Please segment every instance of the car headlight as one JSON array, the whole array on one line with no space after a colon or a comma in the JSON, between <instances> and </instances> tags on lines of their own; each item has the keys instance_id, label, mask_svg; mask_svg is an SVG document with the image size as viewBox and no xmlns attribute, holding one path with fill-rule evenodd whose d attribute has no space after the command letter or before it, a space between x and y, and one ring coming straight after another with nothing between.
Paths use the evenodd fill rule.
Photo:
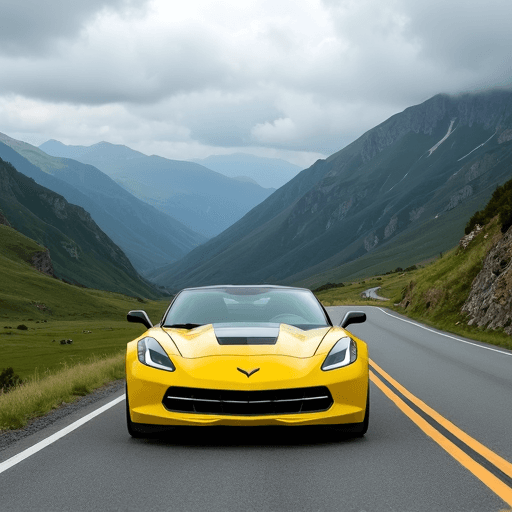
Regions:
<instances>
[{"instance_id":1,"label":"car headlight","mask_svg":"<svg viewBox=\"0 0 512 512\"><path fill-rule=\"evenodd\" d=\"M146 337L138 341L138 358L141 363L159 369L174 372L176 368L160 344L153 338L149 337Z\"/></svg>"},{"instance_id":2,"label":"car headlight","mask_svg":"<svg viewBox=\"0 0 512 512\"><path fill-rule=\"evenodd\" d=\"M329 353L322 365L322 370L326 371L346 366L354 362L357 358L357 344L349 337L343 337L336 343Z\"/></svg>"}]
</instances>

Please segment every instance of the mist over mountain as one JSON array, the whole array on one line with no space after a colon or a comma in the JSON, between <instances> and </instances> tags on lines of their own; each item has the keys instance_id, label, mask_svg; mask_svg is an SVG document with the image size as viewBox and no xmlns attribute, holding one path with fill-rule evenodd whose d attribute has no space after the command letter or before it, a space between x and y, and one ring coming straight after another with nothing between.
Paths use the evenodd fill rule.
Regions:
<instances>
[{"instance_id":1,"label":"mist over mountain","mask_svg":"<svg viewBox=\"0 0 512 512\"><path fill-rule=\"evenodd\" d=\"M512 176L512 92L503 89L483 93L454 96L439 95L397 114L366 133L347 147L303 171L223 233L190 253L185 259L151 273L153 280L175 287L222 283L295 282L306 283L314 276L341 275L345 275L363 270L384 270L398 259L405 266L421 261L455 245L470 215L484 205L498 184Z\"/></svg>"},{"instance_id":2,"label":"mist over mountain","mask_svg":"<svg viewBox=\"0 0 512 512\"><path fill-rule=\"evenodd\" d=\"M191 229L207 237L215 236L237 221L251 209L269 196L274 189L263 188L256 183L228 177L196 163L169 159L158 156L147 156L126 147L103 142L89 146L68 146L53 140L43 144L39 147L50 154L61 157L70 156L81 162L93 165L108 175L132 194L163 212L178 220Z\"/></svg>"},{"instance_id":3,"label":"mist over mountain","mask_svg":"<svg viewBox=\"0 0 512 512\"><path fill-rule=\"evenodd\" d=\"M228 155L212 155L203 159L194 159L193 161L224 175L235 178L242 176L250 178L265 188L279 188L289 181L299 173L301 169L300 167L281 159L260 157L243 153L236 153Z\"/></svg>"},{"instance_id":4,"label":"mist over mountain","mask_svg":"<svg viewBox=\"0 0 512 512\"><path fill-rule=\"evenodd\" d=\"M205 238L174 219L135 197L95 167L70 159L53 157L31 145L0 134L0 157L14 165L19 171L32 178L38 183L62 195L71 203L81 206L88 211L101 228L127 255L139 272L143 272L181 258L193 248L203 242Z\"/></svg>"},{"instance_id":5,"label":"mist over mountain","mask_svg":"<svg viewBox=\"0 0 512 512\"><path fill-rule=\"evenodd\" d=\"M32 179L19 172L10 164L0 159L0 207L10 226L49 249L49 256L56 276L69 282L99 289L119 292L131 295L142 295L148 297L157 297L160 293L140 277L126 256L98 226L83 208L68 203L64 197L38 184Z\"/></svg>"}]
</instances>

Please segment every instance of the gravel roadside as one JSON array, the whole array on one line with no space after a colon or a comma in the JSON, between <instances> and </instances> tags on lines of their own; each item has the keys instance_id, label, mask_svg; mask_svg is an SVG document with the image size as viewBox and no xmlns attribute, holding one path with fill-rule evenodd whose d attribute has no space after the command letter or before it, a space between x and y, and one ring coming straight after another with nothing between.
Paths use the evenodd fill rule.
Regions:
<instances>
[{"instance_id":1,"label":"gravel roadside","mask_svg":"<svg viewBox=\"0 0 512 512\"><path fill-rule=\"evenodd\" d=\"M61 406L42 417L36 418L30 421L28 425L20 429L0 432L0 451L4 450L14 443L43 429L63 418L91 404L116 393L125 388L125 379L120 379L105 385L86 396L82 397L71 403L63 403Z\"/></svg>"}]
</instances>

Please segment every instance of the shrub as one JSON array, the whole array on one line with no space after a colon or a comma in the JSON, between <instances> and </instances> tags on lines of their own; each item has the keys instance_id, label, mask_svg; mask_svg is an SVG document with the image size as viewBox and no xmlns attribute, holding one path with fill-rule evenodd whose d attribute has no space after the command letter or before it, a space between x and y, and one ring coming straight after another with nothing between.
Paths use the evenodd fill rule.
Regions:
<instances>
[{"instance_id":1,"label":"shrub","mask_svg":"<svg viewBox=\"0 0 512 512\"><path fill-rule=\"evenodd\" d=\"M28 327L26 325L22 324L21 324L17 326L17 329L22 330L28 330Z\"/></svg>"},{"instance_id":2,"label":"shrub","mask_svg":"<svg viewBox=\"0 0 512 512\"><path fill-rule=\"evenodd\" d=\"M22 383L22 379L18 375L14 373L14 369L12 367L8 367L3 369L0 373L0 389L6 392Z\"/></svg>"},{"instance_id":3,"label":"shrub","mask_svg":"<svg viewBox=\"0 0 512 512\"><path fill-rule=\"evenodd\" d=\"M329 283L329 282L313 290L313 292L319 292L321 291L339 287L343 287L345 286L344 283L337 283L339 284L333 283Z\"/></svg>"},{"instance_id":4,"label":"shrub","mask_svg":"<svg viewBox=\"0 0 512 512\"><path fill-rule=\"evenodd\" d=\"M484 226L495 216L499 214L499 220L501 224L501 229L504 233L512 224L512 180L508 180L505 184L497 187L488 203L483 210L477 211L471 218L467 224L465 230L465 234L471 233L477 224Z\"/></svg>"}]
</instances>

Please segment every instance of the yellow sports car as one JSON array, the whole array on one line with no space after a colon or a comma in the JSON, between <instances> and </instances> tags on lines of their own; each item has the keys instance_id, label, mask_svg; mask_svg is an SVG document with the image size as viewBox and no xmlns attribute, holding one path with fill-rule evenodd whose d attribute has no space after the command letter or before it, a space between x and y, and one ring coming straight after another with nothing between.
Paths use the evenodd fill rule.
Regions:
<instances>
[{"instance_id":1,"label":"yellow sports car","mask_svg":"<svg viewBox=\"0 0 512 512\"><path fill-rule=\"evenodd\" d=\"M310 290L306 289L266 285L248 286L233 286L229 285L185 289L176 295L159 324L153 326L144 311L129 311L127 321L143 323L147 329L142 336L128 343L126 358L126 395L128 432L134 437L140 437L166 426L191 425L338 425L345 431L360 437L367 432L369 419L368 351L366 343L344 330L349 324L364 322L367 316L360 312L348 312L339 326L333 326L326 311Z\"/></svg>"}]
</instances>

